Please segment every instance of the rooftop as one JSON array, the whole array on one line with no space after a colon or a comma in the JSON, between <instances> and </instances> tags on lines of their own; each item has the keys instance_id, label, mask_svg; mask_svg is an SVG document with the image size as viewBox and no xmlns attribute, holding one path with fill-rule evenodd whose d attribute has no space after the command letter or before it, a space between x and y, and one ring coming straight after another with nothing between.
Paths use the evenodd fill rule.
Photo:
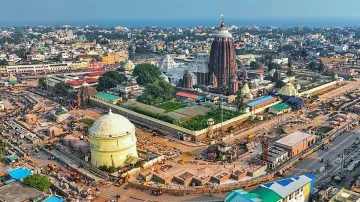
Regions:
<instances>
[{"instance_id":1,"label":"rooftop","mask_svg":"<svg viewBox=\"0 0 360 202\"><path fill-rule=\"evenodd\" d=\"M247 103L248 106L252 107L262 103L265 102L266 102L270 100L275 98L271 96L262 96L264 97L260 97L253 100Z\"/></svg>"},{"instance_id":2,"label":"rooftop","mask_svg":"<svg viewBox=\"0 0 360 202\"><path fill-rule=\"evenodd\" d=\"M279 111L290 108L292 107L288 104L286 103L280 103L278 104L277 104L271 107L272 108L276 110L277 111Z\"/></svg>"},{"instance_id":3,"label":"rooftop","mask_svg":"<svg viewBox=\"0 0 360 202\"><path fill-rule=\"evenodd\" d=\"M313 136L313 135L308 133L297 131L277 141L276 142L276 143L292 147L293 146L304 140L309 137Z\"/></svg>"},{"instance_id":4,"label":"rooftop","mask_svg":"<svg viewBox=\"0 0 360 202\"><path fill-rule=\"evenodd\" d=\"M39 191L33 188L27 186L19 182L14 182L0 187L0 201L9 202L21 201L25 201L36 198L42 196L42 192Z\"/></svg>"},{"instance_id":5,"label":"rooftop","mask_svg":"<svg viewBox=\"0 0 360 202\"><path fill-rule=\"evenodd\" d=\"M334 197L330 199L330 202L359 202L360 200L360 194L343 188L343 189L340 190Z\"/></svg>"},{"instance_id":6,"label":"rooftop","mask_svg":"<svg viewBox=\"0 0 360 202\"><path fill-rule=\"evenodd\" d=\"M18 180L21 179L22 179L31 174L31 171L27 169L23 168L19 168L12 170L8 171L9 175L13 178Z\"/></svg>"},{"instance_id":7,"label":"rooftop","mask_svg":"<svg viewBox=\"0 0 360 202\"><path fill-rule=\"evenodd\" d=\"M106 100L110 100L112 101L120 98L121 97L117 96L107 93L101 92L99 93L98 94L97 92L96 97L99 97Z\"/></svg>"},{"instance_id":8,"label":"rooftop","mask_svg":"<svg viewBox=\"0 0 360 202\"><path fill-rule=\"evenodd\" d=\"M79 79L68 81L67 80L67 84L74 86L78 86L81 85L86 82L87 83L91 84L94 83L98 82L98 79L96 78L87 78L85 79Z\"/></svg>"},{"instance_id":9,"label":"rooftop","mask_svg":"<svg viewBox=\"0 0 360 202\"><path fill-rule=\"evenodd\" d=\"M87 76L93 77L94 76L101 76L107 72L105 71L96 71L98 72L93 72L87 73Z\"/></svg>"},{"instance_id":10,"label":"rooftop","mask_svg":"<svg viewBox=\"0 0 360 202\"><path fill-rule=\"evenodd\" d=\"M315 176L311 174L304 174L306 175L297 176L292 178L284 179L274 182L267 183L260 186L251 192L247 192L243 190L234 190L226 196L224 201L229 202L241 201L256 202L276 202L290 195L290 194L303 187L307 184L314 180Z\"/></svg>"},{"instance_id":11,"label":"rooftop","mask_svg":"<svg viewBox=\"0 0 360 202\"><path fill-rule=\"evenodd\" d=\"M197 95L195 94L182 91L178 91L180 92L176 93L177 96L180 96L189 98L196 99L200 97L200 95Z\"/></svg>"}]
</instances>

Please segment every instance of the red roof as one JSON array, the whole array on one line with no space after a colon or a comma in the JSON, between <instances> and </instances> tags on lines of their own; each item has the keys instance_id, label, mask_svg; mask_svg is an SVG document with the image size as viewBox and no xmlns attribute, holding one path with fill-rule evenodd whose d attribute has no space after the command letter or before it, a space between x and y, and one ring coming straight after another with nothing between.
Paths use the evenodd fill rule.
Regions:
<instances>
[{"instance_id":1,"label":"red roof","mask_svg":"<svg viewBox=\"0 0 360 202\"><path fill-rule=\"evenodd\" d=\"M85 79L79 79L75 80L67 81L68 84L74 86L81 85L86 82L86 83L90 83L89 84L98 82L98 78L87 78Z\"/></svg>"},{"instance_id":2,"label":"red roof","mask_svg":"<svg viewBox=\"0 0 360 202\"><path fill-rule=\"evenodd\" d=\"M107 72L105 71L98 71L96 72L92 72L86 74L89 76L101 76L105 73Z\"/></svg>"},{"instance_id":3,"label":"red roof","mask_svg":"<svg viewBox=\"0 0 360 202\"><path fill-rule=\"evenodd\" d=\"M178 91L180 92L176 93L177 96L187 97L188 98L196 99L200 96L198 95L182 91Z\"/></svg>"},{"instance_id":4,"label":"red roof","mask_svg":"<svg viewBox=\"0 0 360 202\"><path fill-rule=\"evenodd\" d=\"M264 73L264 69L262 68L259 69L251 70L252 72L257 73Z\"/></svg>"}]
</instances>

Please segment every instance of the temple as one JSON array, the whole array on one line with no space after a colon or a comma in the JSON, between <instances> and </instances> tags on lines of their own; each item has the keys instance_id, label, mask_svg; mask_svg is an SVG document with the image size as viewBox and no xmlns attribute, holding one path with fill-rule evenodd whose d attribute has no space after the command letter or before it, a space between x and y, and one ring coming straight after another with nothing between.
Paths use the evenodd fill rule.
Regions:
<instances>
[{"instance_id":1,"label":"temple","mask_svg":"<svg viewBox=\"0 0 360 202\"><path fill-rule=\"evenodd\" d=\"M231 77L235 75L237 70L237 66L235 54L235 49L234 44L231 33L227 29L225 25L224 21L221 22L220 28L216 34L214 41L213 40L210 53L209 68L210 74L215 74L217 81L217 87L229 86L230 81Z\"/></svg>"}]
</instances>

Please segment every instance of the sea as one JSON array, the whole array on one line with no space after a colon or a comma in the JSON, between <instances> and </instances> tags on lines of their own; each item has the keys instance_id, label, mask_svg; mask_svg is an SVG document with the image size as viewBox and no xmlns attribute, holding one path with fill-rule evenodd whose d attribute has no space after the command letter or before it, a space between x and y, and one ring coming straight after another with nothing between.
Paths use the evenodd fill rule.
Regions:
<instances>
[{"instance_id":1,"label":"sea","mask_svg":"<svg viewBox=\"0 0 360 202\"><path fill-rule=\"evenodd\" d=\"M178 19L174 20L160 19L136 19L116 20L112 19L92 20L79 20L49 21L45 20L41 21L32 21L28 20L20 21L2 21L0 18L0 27L19 26L31 26L42 25L53 26L70 25L74 26L97 25L101 27L111 27L120 26L132 28L139 27L145 27L156 26L165 28L168 27L176 27L181 28L204 26L208 27L213 26L218 26L221 21L220 17L216 19ZM298 26L316 28L339 27L360 27L360 18L339 18L295 19L288 19L284 18L280 19L264 19L225 19L226 25L244 26L257 25L255 26L270 27L289 28Z\"/></svg>"}]
</instances>

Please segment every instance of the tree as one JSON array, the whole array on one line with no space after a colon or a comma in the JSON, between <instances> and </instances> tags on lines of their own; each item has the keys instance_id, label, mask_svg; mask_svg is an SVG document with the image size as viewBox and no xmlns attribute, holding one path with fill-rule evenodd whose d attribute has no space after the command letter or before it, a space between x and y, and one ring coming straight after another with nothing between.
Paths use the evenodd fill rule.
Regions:
<instances>
[{"instance_id":1,"label":"tree","mask_svg":"<svg viewBox=\"0 0 360 202\"><path fill-rule=\"evenodd\" d=\"M161 73L159 69L154 65L147 63L143 63L145 64L140 64L136 65L133 72L133 76L136 77L137 83L140 85L148 85L146 84L157 82L155 81L159 80Z\"/></svg>"},{"instance_id":2,"label":"tree","mask_svg":"<svg viewBox=\"0 0 360 202\"><path fill-rule=\"evenodd\" d=\"M281 69L281 65L280 65L276 63L272 62L268 64L268 71L271 71L272 69L279 70Z\"/></svg>"},{"instance_id":3,"label":"tree","mask_svg":"<svg viewBox=\"0 0 360 202\"><path fill-rule=\"evenodd\" d=\"M0 61L0 65L8 65L8 61L5 59L1 60Z\"/></svg>"},{"instance_id":4,"label":"tree","mask_svg":"<svg viewBox=\"0 0 360 202\"><path fill-rule=\"evenodd\" d=\"M50 180L45 176L43 176L39 174L32 174L34 175L29 175L23 179L24 183L41 191L45 191L46 189L50 188L51 184Z\"/></svg>"},{"instance_id":5,"label":"tree","mask_svg":"<svg viewBox=\"0 0 360 202\"><path fill-rule=\"evenodd\" d=\"M289 57L287 65L289 69L293 66L293 63L291 59Z\"/></svg>"},{"instance_id":6,"label":"tree","mask_svg":"<svg viewBox=\"0 0 360 202\"><path fill-rule=\"evenodd\" d=\"M268 54L264 56L265 62L265 64L268 64L272 62L273 58L273 56L269 54Z\"/></svg>"},{"instance_id":7,"label":"tree","mask_svg":"<svg viewBox=\"0 0 360 202\"><path fill-rule=\"evenodd\" d=\"M242 66L242 62L240 60L236 60L236 62L239 68L239 66Z\"/></svg>"},{"instance_id":8,"label":"tree","mask_svg":"<svg viewBox=\"0 0 360 202\"><path fill-rule=\"evenodd\" d=\"M165 101L171 100L173 98L174 90L173 86L169 83L165 81L160 79L153 83L148 83L150 84L146 85L145 89L142 95L138 97L138 101L146 104L155 105L159 104Z\"/></svg>"},{"instance_id":9,"label":"tree","mask_svg":"<svg viewBox=\"0 0 360 202\"><path fill-rule=\"evenodd\" d=\"M237 111L240 112L245 110L246 108L246 106L243 101L244 101L244 98L242 93L240 89L236 94L236 96L235 103L237 107Z\"/></svg>"},{"instance_id":10,"label":"tree","mask_svg":"<svg viewBox=\"0 0 360 202\"><path fill-rule=\"evenodd\" d=\"M296 74L290 69L288 69L288 71L286 73L287 76L294 76Z\"/></svg>"},{"instance_id":11,"label":"tree","mask_svg":"<svg viewBox=\"0 0 360 202\"><path fill-rule=\"evenodd\" d=\"M261 67L261 63L257 62L254 62L254 61L250 63L250 68L253 70L260 69Z\"/></svg>"},{"instance_id":12,"label":"tree","mask_svg":"<svg viewBox=\"0 0 360 202\"><path fill-rule=\"evenodd\" d=\"M307 67L307 69L311 70L312 71L316 71L317 70L317 66L315 62L313 60L312 63L311 61Z\"/></svg>"},{"instance_id":13,"label":"tree","mask_svg":"<svg viewBox=\"0 0 360 202\"><path fill-rule=\"evenodd\" d=\"M308 53L305 49L301 49L299 53L300 56L305 60L308 55Z\"/></svg>"},{"instance_id":14,"label":"tree","mask_svg":"<svg viewBox=\"0 0 360 202\"><path fill-rule=\"evenodd\" d=\"M124 72L125 72L125 67L121 66L122 67L118 67L117 70L117 71Z\"/></svg>"},{"instance_id":15,"label":"tree","mask_svg":"<svg viewBox=\"0 0 360 202\"><path fill-rule=\"evenodd\" d=\"M38 80L38 86L42 88L46 88L47 84L47 78L45 77L40 77Z\"/></svg>"},{"instance_id":16,"label":"tree","mask_svg":"<svg viewBox=\"0 0 360 202\"><path fill-rule=\"evenodd\" d=\"M282 51L287 52L293 52L295 49L296 48L292 45L289 44L287 45L282 46Z\"/></svg>"},{"instance_id":17,"label":"tree","mask_svg":"<svg viewBox=\"0 0 360 202\"><path fill-rule=\"evenodd\" d=\"M281 80L277 80L279 81L276 81L275 87L277 88L281 88L286 84Z\"/></svg>"},{"instance_id":18,"label":"tree","mask_svg":"<svg viewBox=\"0 0 360 202\"><path fill-rule=\"evenodd\" d=\"M121 84L127 80L127 79L125 76L125 75L118 73L120 72L114 71L109 71L107 72L99 78L99 84L97 85L97 89L98 91L102 91L108 89L116 87L119 84Z\"/></svg>"},{"instance_id":19,"label":"tree","mask_svg":"<svg viewBox=\"0 0 360 202\"><path fill-rule=\"evenodd\" d=\"M5 141L1 140L0 141L0 159L3 159L7 151L7 143Z\"/></svg>"},{"instance_id":20,"label":"tree","mask_svg":"<svg viewBox=\"0 0 360 202\"><path fill-rule=\"evenodd\" d=\"M323 72L325 70L325 66L322 61L321 59L320 62L317 69L318 69L319 72Z\"/></svg>"},{"instance_id":21,"label":"tree","mask_svg":"<svg viewBox=\"0 0 360 202\"><path fill-rule=\"evenodd\" d=\"M67 96L68 94L68 89L72 88L71 87L70 85L62 81L60 82L56 84L55 83L54 89L54 93L58 96Z\"/></svg>"}]
</instances>

